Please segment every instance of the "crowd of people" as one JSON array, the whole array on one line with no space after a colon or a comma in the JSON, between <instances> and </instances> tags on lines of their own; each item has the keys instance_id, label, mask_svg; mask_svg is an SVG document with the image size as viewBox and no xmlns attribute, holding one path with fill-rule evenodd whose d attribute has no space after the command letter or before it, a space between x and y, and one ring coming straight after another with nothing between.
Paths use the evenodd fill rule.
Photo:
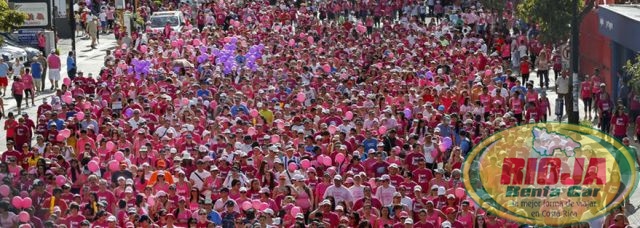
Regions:
<instances>
[{"instance_id":1,"label":"crowd of people","mask_svg":"<svg viewBox=\"0 0 640 228\"><path fill-rule=\"evenodd\" d=\"M136 12L144 16L158 10L180 10L190 19L179 32L168 26L159 33L143 27L127 35L124 26L116 25L114 31L119 43L115 50L107 52L101 72L84 73L81 69L54 82L63 81L55 95L38 106L37 115L7 113L5 124L7 149L0 158L0 188L0 227L376 227L508 228L524 226L486 212L465 194L460 168L472 147L486 137L509 126L552 120L551 104L547 96L550 70L561 80L566 79L552 45L538 41L536 27L513 17L511 0L503 16L486 9L474 1L335 1L218 1L197 5L167 1L140 1ZM583 98L595 98L594 115L616 119L626 112L612 103L596 75L583 86ZM623 207L602 218L571 227L626 227ZM624 117L626 122L613 121L612 130L618 138L631 117ZM29 87L14 81L13 94L22 94ZM539 83L528 76L535 70Z\"/></svg>"}]
</instances>

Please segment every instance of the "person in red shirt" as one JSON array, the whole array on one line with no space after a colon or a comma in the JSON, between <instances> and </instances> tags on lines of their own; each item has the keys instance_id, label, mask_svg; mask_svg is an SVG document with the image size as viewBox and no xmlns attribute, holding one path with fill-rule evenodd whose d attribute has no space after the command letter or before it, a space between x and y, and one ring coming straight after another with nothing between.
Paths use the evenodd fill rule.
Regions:
<instances>
[{"instance_id":1,"label":"person in red shirt","mask_svg":"<svg viewBox=\"0 0 640 228\"><path fill-rule=\"evenodd\" d=\"M531 68L531 64L529 61L527 56L526 56L522 58L520 64L520 73L522 77L522 81L523 83L527 83L529 80L529 76Z\"/></svg>"},{"instance_id":2,"label":"person in red shirt","mask_svg":"<svg viewBox=\"0 0 640 228\"><path fill-rule=\"evenodd\" d=\"M615 111L611 118L610 122L611 122L610 126L611 126L609 131L612 132L614 137L619 140L622 141L623 138L626 137L627 131L627 127L629 123L629 119L628 115L624 112L624 107L622 106L618 106Z\"/></svg>"},{"instance_id":3,"label":"person in red shirt","mask_svg":"<svg viewBox=\"0 0 640 228\"><path fill-rule=\"evenodd\" d=\"M7 158L9 157L13 157L16 158L16 161L22 161L25 159L21 156L23 155L18 151L14 149L14 145L15 145L13 140L8 140L6 144L7 150L1 154L1 159L3 163L7 163L8 162Z\"/></svg>"},{"instance_id":4,"label":"person in red shirt","mask_svg":"<svg viewBox=\"0 0 640 228\"><path fill-rule=\"evenodd\" d=\"M14 138L15 132L14 128L18 125L18 123L15 119L15 117L13 113L11 112L9 112L7 116L7 118L9 119L5 120L4 127L5 132L6 130L6 139L7 141L12 140L13 142Z\"/></svg>"},{"instance_id":5,"label":"person in red shirt","mask_svg":"<svg viewBox=\"0 0 640 228\"><path fill-rule=\"evenodd\" d=\"M79 213L79 205L74 202L70 204L69 209L69 215L65 218L63 219L63 223L69 227L80 227L80 224L86 219L83 215Z\"/></svg>"},{"instance_id":6,"label":"person in red shirt","mask_svg":"<svg viewBox=\"0 0 640 228\"><path fill-rule=\"evenodd\" d=\"M31 144L32 133L30 127L27 126L25 122L24 118L19 118L18 123L18 124L14 129L15 133L14 136L14 140L17 145L22 146L20 145L26 144L30 146Z\"/></svg>"}]
</instances>

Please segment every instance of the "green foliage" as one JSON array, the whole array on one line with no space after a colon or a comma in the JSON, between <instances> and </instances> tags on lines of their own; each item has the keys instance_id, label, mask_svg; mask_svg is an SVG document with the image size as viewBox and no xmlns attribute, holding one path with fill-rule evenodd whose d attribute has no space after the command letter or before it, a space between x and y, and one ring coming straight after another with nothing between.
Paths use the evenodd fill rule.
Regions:
<instances>
[{"instance_id":1,"label":"green foliage","mask_svg":"<svg viewBox=\"0 0 640 228\"><path fill-rule=\"evenodd\" d=\"M629 75L630 75L630 79L627 83L628 85L635 94L640 94L640 55L635 58L635 60L628 60L623 68L625 72Z\"/></svg>"},{"instance_id":2,"label":"green foliage","mask_svg":"<svg viewBox=\"0 0 640 228\"><path fill-rule=\"evenodd\" d=\"M545 41L557 41L567 39L570 35L570 26L572 18L572 0L523 0L517 7L517 14L519 17L531 22L537 23L541 32L541 38ZM579 7L580 10L583 7Z\"/></svg>"},{"instance_id":3,"label":"green foliage","mask_svg":"<svg viewBox=\"0 0 640 228\"><path fill-rule=\"evenodd\" d=\"M499 13L503 12L506 6L506 1L504 0L480 0L481 3L484 8L494 11L501 12Z\"/></svg>"},{"instance_id":4,"label":"green foliage","mask_svg":"<svg viewBox=\"0 0 640 228\"><path fill-rule=\"evenodd\" d=\"M137 13L134 13L132 17L132 18L136 24L138 24L140 26L144 25L145 23L144 19Z\"/></svg>"},{"instance_id":5,"label":"green foliage","mask_svg":"<svg viewBox=\"0 0 640 228\"><path fill-rule=\"evenodd\" d=\"M15 29L21 27L24 22L27 18L27 15L24 13L16 10L10 9L9 5L7 0L0 0L0 32L10 32Z\"/></svg>"}]
</instances>

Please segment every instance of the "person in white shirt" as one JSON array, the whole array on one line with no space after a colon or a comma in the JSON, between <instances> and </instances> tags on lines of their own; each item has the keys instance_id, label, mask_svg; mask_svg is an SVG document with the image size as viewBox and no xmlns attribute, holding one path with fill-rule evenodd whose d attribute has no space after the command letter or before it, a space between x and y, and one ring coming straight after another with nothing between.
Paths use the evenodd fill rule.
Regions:
<instances>
[{"instance_id":1,"label":"person in white shirt","mask_svg":"<svg viewBox=\"0 0 640 228\"><path fill-rule=\"evenodd\" d=\"M378 187L378 188L375 195L377 199L379 199L383 206L390 205L393 201L393 197L396 192L396 188L390 185L390 176L387 174L381 176L382 182L382 186Z\"/></svg>"},{"instance_id":2,"label":"person in white shirt","mask_svg":"<svg viewBox=\"0 0 640 228\"><path fill-rule=\"evenodd\" d=\"M140 124L146 122L146 121L144 118L140 117L140 111L139 109L135 109L133 112L133 116L128 122L129 124L134 130L138 128Z\"/></svg>"},{"instance_id":3,"label":"person in white shirt","mask_svg":"<svg viewBox=\"0 0 640 228\"><path fill-rule=\"evenodd\" d=\"M353 205L354 201L354 199L351 193L347 188L342 185L342 177L339 175L335 175L333 181L334 179L334 185L328 187L324 194L323 198L328 198L326 197L331 196L335 199L335 203L337 204L341 202L345 202L350 209Z\"/></svg>"},{"instance_id":4,"label":"person in white shirt","mask_svg":"<svg viewBox=\"0 0 640 228\"><path fill-rule=\"evenodd\" d=\"M162 120L163 124L162 126L158 127L154 133L154 135L160 138L161 138L171 133L174 135L177 135L177 131L171 126L169 121L164 119Z\"/></svg>"},{"instance_id":5,"label":"person in white shirt","mask_svg":"<svg viewBox=\"0 0 640 228\"><path fill-rule=\"evenodd\" d=\"M196 162L197 168L198 169L191 173L189 180L190 180L193 186L203 191L204 184L207 178L211 176L211 175L210 171L204 170L205 166L205 162L203 160L199 160Z\"/></svg>"},{"instance_id":6,"label":"person in white shirt","mask_svg":"<svg viewBox=\"0 0 640 228\"><path fill-rule=\"evenodd\" d=\"M360 174L353 175L354 185L349 188L349 190L351 193L354 199L354 201L364 198L364 186L361 185L362 181L362 178Z\"/></svg>"},{"instance_id":7,"label":"person in white shirt","mask_svg":"<svg viewBox=\"0 0 640 228\"><path fill-rule=\"evenodd\" d=\"M226 206L229 202L233 202L234 207L234 211L239 212L240 212L240 209L238 205L234 200L229 197L229 189L225 187L223 187L220 191L220 197L215 201L213 209L214 210L220 213L222 213L225 209L226 211Z\"/></svg>"}]
</instances>

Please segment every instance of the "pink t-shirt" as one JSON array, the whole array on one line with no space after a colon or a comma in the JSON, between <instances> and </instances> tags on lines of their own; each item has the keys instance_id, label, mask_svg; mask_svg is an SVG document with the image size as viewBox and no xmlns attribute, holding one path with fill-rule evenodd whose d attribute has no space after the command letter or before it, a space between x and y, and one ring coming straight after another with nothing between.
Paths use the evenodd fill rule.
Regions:
<instances>
[{"instance_id":1,"label":"pink t-shirt","mask_svg":"<svg viewBox=\"0 0 640 228\"><path fill-rule=\"evenodd\" d=\"M80 227L81 222L85 220L85 218L83 215L77 214L79 215L72 215L66 218L65 221L66 225L71 228L76 228Z\"/></svg>"},{"instance_id":2,"label":"pink t-shirt","mask_svg":"<svg viewBox=\"0 0 640 228\"><path fill-rule=\"evenodd\" d=\"M50 54L47 60L49 69L60 69L61 67L61 62L60 57L56 55Z\"/></svg>"},{"instance_id":3,"label":"pink t-shirt","mask_svg":"<svg viewBox=\"0 0 640 228\"><path fill-rule=\"evenodd\" d=\"M13 94L19 95L23 95L24 91L24 89L23 82L21 82L15 81L12 86L12 90Z\"/></svg>"},{"instance_id":4,"label":"pink t-shirt","mask_svg":"<svg viewBox=\"0 0 640 228\"><path fill-rule=\"evenodd\" d=\"M22 82L25 86L26 84L25 89L31 89L33 84L33 76L32 78L31 74L25 74L21 76L21 78Z\"/></svg>"}]
</instances>

